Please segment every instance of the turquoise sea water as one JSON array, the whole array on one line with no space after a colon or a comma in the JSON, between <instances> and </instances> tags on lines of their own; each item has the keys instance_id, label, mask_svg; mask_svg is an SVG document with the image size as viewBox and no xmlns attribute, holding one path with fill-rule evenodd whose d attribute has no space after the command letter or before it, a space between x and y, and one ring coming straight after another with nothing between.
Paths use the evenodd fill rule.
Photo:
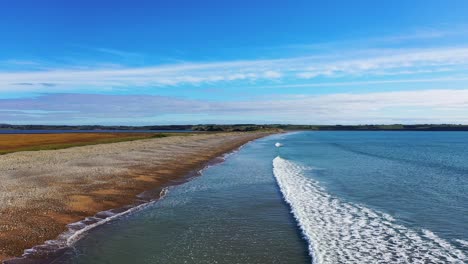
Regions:
<instances>
[{"instance_id":1,"label":"turquoise sea water","mask_svg":"<svg viewBox=\"0 0 468 264\"><path fill-rule=\"evenodd\" d=\"M200 176L182 185L171 187L163 199L92 230L74 245L74 250L58 263L312 263L468 263L468 133L462 132L297 132L272 136L252 142L226 158L225 162L205 169ZM274 142L283 142L284 147L275 149Z\"/></svg>"}]
</instances>

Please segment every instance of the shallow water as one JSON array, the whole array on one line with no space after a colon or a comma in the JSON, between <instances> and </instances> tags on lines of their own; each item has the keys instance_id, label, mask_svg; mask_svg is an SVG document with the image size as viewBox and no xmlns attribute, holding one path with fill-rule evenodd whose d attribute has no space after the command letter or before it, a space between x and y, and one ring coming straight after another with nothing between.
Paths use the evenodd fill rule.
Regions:
<instances>
[{"instance_id":1,"label":"shallow water","mask_svg":"<svg viewBox=\"0 0 468 264\"><path fill-rule=\"evenodd\" d=\"M90 234L77 243L74 255L62 262L83 263L310 263L307 247L287 206L283 201L272 173L271 161L275 156L270 138L259 140L242 148L239 152L231 155L222 163L204 170L202 175L185 184L170 189L164 198L140 211L93 230Z\"/></svg>"},{"instance_id":2,"label":"shallow water","mask_svg":"<svg viewBox=\"0 0 468 264\"><path fill-rule=\"evenodd\" d=\"M204 170L202 175L185 184L171 188L163 199L140 210L97 228L92 231L75 245L74 251L62 259L62 263L311 263L464 263L468 261L468 134L464 132L300 132L273 136L255 141L228 157L225 162ZM274 142L284 143L282 148L274 148Z\"/></svg>"}]
</instances>

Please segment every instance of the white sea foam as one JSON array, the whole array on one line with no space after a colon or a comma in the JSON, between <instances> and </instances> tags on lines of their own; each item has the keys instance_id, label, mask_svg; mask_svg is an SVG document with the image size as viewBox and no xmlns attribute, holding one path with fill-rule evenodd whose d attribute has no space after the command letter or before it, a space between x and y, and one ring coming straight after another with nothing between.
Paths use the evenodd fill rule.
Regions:
<instances>
[{"instance_id":1,"label":"white sea foam","mask_svg":"<svg viewBox=\"0 0 468 264\"><path fill-rule=\"evenodd\" d=\"M467 254L450 243L428 230L416 231L397 224L391 216L359 205L343 201L329 194L315 181L304 175L306 168L286 159L278 157L273 160L274 174L285 200L289 204L296 219L305 237L309 243L309 251L315 262L320 264L329 263L466 263L468 259Z\"/></svg>"},{"instance_id":2,"label":"white sea foam","mask_svg":"<svg viewBox=\"0 0 468 264\"><path fill-rule=\"evenodd\" d=\"M459 239L454 240L457 242L462 246L466 248L468 248L468 241L463 240Z\"/></svg>"},{"instance_id":3,"label":"white sea foam","mask_svg":"<svg viewBox=\"0 0 468 264\"><path fill-rule=\"evenodd\" d=\"M43 254L47 252L50 253L64 248L71 247L92 229L107 223L119 217L120 217L145 208L157 200L150 200L139 205L129 208L118 213L116 213L111 210L99 212L96 216L86 218L86 219L67 225L68 230L59 235L55 240L51 240L45 241L43 245L38 245L32 248L24 250L23 258L33 257L39 253L39 255ZM169 191L168 187L162 189L159 195L159 199L162 199Z\"/></svg>"}]
</instances>

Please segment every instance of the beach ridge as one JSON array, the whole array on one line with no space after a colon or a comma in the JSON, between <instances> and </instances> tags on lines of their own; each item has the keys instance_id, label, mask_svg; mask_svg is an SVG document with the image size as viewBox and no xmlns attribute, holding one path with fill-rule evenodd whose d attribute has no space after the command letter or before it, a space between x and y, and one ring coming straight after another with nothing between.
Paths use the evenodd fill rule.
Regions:
<instances>
[{"instance_id":1,"label":"beach ridge","mask_svg":"<svg viewBox=\"0 0 468 264\"><path fill-rule=\"evenodd\" d=\"M136 196L145 191L154 190L159 187L176 184L178 179L183 181L183 177L192 171L200 169L210 161L224 154L232 151L252 140L272 134L269 132L232 133L222 133L176 136L152 139L77 147L67 149L27 152L18 152L0 156L0 261L20 256L25 249L42 244L47 240L55 239L67 229L67 224L74 223L94 215L99 212L135 204L139 198Z\"/></svg>"}]
</instances>

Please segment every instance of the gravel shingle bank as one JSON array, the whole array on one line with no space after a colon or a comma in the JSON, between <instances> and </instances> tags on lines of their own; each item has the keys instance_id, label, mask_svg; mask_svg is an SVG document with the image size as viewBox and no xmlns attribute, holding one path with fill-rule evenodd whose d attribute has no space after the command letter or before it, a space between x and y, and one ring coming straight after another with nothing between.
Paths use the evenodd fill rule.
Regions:
<instances>
[{"instance_id":1,"label":"gravel shingle bank","mask_svg":"<svg viewBox=\"0 0 468 264\"><path fill-rule=\"evenodd\" d=\"M101 211L133 203L136 195L143 191L162 185L175 178L183 176L192 170L198 168L213 158L238 147L251 140L267 135L267 133L223 133L221 134L206 134L149 139L127 142L77 147L66 149L45 151L19 152L0 156L0 260L8 257L21 255L24 249L54 238L64 231L67 223L73 222Z\"/></svg>"}]
</instances>

